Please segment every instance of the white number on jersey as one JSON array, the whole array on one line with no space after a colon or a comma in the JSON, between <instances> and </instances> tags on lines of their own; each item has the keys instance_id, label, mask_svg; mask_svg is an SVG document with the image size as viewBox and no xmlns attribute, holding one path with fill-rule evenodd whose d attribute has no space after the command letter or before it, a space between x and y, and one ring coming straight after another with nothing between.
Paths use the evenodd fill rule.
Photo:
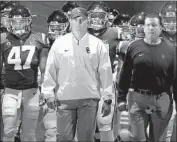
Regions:
<instances>
[{"instance_id":1,"label":"white number on jersey","mask_svg":"<svg viewBox=\"0 0 177 142\"><path fill-rule=\"evenodd\" d=\"M28 69L32 66L31 65L32 58L35 52L35 46L27 45L23 45L22 47L22 51L26 51L28 50L29 52L25 62L23 66L22 67L21 63L20 52L21 54L20 48L21 50L20 46L16 46L12 47L12 48L8 56L7 60L8 64L14 64L14 70L17 70ZM14 59L13 57L14 55Z\"/></svg>"}]
</instances>

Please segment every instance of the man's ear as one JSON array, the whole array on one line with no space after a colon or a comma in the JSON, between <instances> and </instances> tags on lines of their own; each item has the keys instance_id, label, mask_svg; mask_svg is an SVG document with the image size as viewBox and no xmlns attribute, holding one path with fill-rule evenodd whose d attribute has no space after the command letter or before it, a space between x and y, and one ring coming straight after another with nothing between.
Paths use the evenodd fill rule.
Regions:
<instances>
[{"instance_id":1,"label":"man's ear","mask_svg":"<svg viewBox=\"0 0 177 142\"><path fill-rule=\"evenodd\" d=\"M165 27L161 24L161 30L164 31L165 31Z\"/></svg>"}]
</instances>

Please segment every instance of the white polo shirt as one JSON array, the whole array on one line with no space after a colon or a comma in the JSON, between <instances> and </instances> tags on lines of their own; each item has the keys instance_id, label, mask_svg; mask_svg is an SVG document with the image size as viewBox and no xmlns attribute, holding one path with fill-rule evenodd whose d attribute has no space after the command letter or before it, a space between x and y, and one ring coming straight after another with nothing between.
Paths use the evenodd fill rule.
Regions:
<instances>
[{"instance_id":1,"label":"white polo shirt","mask_svg":"<svg viewBox=\"0 0 177 142\"><path fill-rule=\"evenodd\" d=\"M108 97L112 99L113 95L112 86L112 73L110 61L109 54L105 47L103 42L99 39L95 37L90 34L85 34L83 38L80 40L75 39L72 33L69 33L65 35L56 39L52 46L50 51L48 57L44 79L42 86L42 92L46 98L55 97L54 90L56 90L56 94L59 100L72 100L77 99L100 98L100 95L107 98ZM99 92L101 87L103 91Z\"/></svg>"}]
</instances>

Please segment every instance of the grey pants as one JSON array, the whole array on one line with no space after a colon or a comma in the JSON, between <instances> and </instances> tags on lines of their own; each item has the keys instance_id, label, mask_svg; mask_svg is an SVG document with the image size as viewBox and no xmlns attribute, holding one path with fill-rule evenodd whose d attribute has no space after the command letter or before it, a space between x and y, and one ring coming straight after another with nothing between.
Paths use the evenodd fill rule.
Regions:
<instances>
[{"instance_id":1,"label":"grey pants","mask_svg":"<svg viewBox=\"0 0 177 142\"><path fill-rule=\"evenodd\" d=\"M147 141L149 138L149 142L165 142L167 133L168 125L170 119L172 114L173 107L172 102L173 102L171 97L165 92L163 94L159 95L150 96L138 93L139 92L131 91L128 96L128 105L130 120L132 141ZM148 139L146 131L148 124L150 127L149 133L149 137ZM154 111L151 113L150 109L146 109L151 107Z\"/></svg>"},{"instance_id":2,"label":"grey pants","mask_svg":"<svg viewBox=\"0 0 177 142\"><path fill-rule=\"evenodd\" d=\"M22 131L21 136L21 141L29 141L33 142L36 141L35 135L35 131L37 124L39 109L39 92L37 88L28 89L24 90L18 90L7 88L6 87L5 92L3 98L2 108L2 112L4 128L4 134L3 141L6 142L13 142L16 132L16 130L19 124L19 116L20 118L18 111L19 110L22 116L22 123L21 127Z\"/></svg>"},{"instance_id":3,"label":"grey pants","mask_svg":"<svg viewBox=\"0 0 177 142\"><path fill-rule=\"evenodd\" d=\"M96 124L96 117L98 106L98 101L100 100L90 99L83 99L81 100L72 100L60 101L60 106L58 107L57 114L57 140L60 141L73 141L74 138L77 130L77 137L78 141L83 142L90 142L94 141L94 136Z\"/></svg>"}]
</instances>

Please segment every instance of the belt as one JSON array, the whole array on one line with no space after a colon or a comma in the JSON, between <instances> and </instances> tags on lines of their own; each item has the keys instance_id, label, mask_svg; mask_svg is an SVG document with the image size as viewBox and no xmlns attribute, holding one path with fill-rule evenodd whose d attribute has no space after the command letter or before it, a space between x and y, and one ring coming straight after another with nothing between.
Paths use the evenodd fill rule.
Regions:
<instances>
[{"instance_id":1,"label":"belt","mask_svg":"<svg viewBox=\"0 0 177 142\"><path fill-rule=\"evenodd\" d=\"M150 90L148 90L136 88L136 89L133 90L141 94L150 95L148 96L154 95L158 95L162 93L163 92L154 92Z\"/></svg>"}]
</instances>

